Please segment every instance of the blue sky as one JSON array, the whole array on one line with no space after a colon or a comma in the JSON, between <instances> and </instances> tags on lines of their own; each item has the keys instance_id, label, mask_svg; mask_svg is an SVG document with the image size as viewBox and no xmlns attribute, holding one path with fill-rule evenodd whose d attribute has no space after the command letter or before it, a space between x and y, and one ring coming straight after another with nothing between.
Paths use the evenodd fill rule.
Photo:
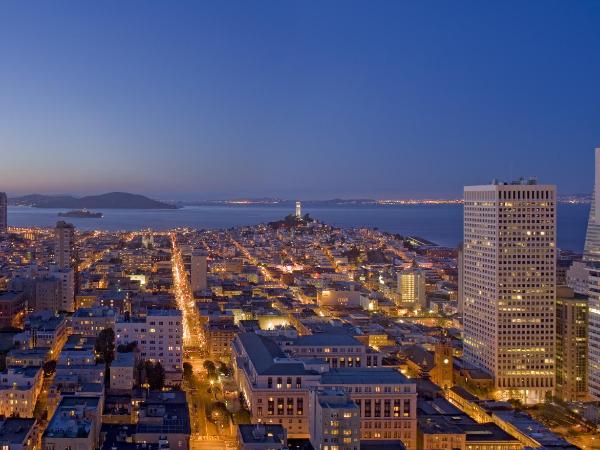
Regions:
<instances>
[{"instance_id":1,"label":"blue sky","mask_svg":"<svg viewBox=\"0 0 600 450\"><path fill-rule=\"evenodd\" d=\"M593 150L600 142L600 2L532 1L483 2L479 1L259 1L213 1L1 2L0 10L0 189L16 195L34 192L83 194L122 189L168 199L277 196L286 198L377 197L459 197L463 185L534 175L543 181L557 184L561 193L589 192L592 185Z\"/></svg>"}]
</instances>

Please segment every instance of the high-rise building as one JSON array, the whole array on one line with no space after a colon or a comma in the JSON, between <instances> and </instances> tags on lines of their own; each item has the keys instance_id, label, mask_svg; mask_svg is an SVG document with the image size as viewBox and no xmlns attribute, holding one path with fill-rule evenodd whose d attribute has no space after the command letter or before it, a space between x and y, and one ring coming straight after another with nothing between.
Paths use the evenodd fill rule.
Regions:
<instances>
[{"instance_id":1,"label":"high-rise building","mask_svg":"<svg viewBox=\"0 0 600 450\"><path fill-rule=\"evenodd\" d=\"M62 269L70 268L73 264L75 236L75 230L73 225L62 221L58 221L55 230L55 259L58 266Z\"/></svg>"},{"instance_id":2,"label":"high-rise building","mask_svg":"<svg viewBox=\"0 0 600 450\"><path fill-rule=\"evenodd\" d=\"M193 250L191 257L191 284L191 288L193 293L201 292L207 289L207 254L200 250Z\"/></svg>"},{"instance_id":3,"label":"high-rise building","mask_svg":"<svg viewBox=\"0 0 600 450\"><path fill-rule=\"evenodd\" d=\"M466 361L490 373L494 379L497 397L501 399L517 398L528 404L542 402L547 394L553 392L555 383L556 221L556 188L552 185L540 185L534 180L518 182L464 187L464 316L464 357Z\"/></svg>"},{"instance_id":4,"label":"high-rise building","mask_svg":"<svg viewBox=\"0 0 600 450\"><path fill-rule=\"evenodd\" d=\"M464 249L462 241L458 248L457 262L458 282L458 295L457 304L458 314L462 316L463 312L464 298Z\"/></svg>"},{"instance_id":5,"label":"high-rise building","mask_svg":"<svg viewBox=\"0 0 600 450\"><path fill-rule=\"evenodd\" d=\"M416 269L407 269L398 273L397 277L398 291L401 297L401 302L403 306L408 306L419 307L424 310L427 309L426 300L426 287L425 289L426 279L425 274L422 270Z\"/></svg>"},{"instance_id":6,"label":"high-rise building","mask_svg":"<svg viewBox=\"0 0 600 450\"><path fill-rule=\"evenodd\" d=\"M301 218L302 216L301 206L301 202L300 201L296 201L295 206L295 217L297 218Z\"/></svg>"},{"instance_id":7,"label":"high-rise building","mask_svg":"<svg viewBox=\"0 0 600 450\"><path fill-rule=\"evenodd\" d=\"M587 284L589 298L588 323L588 392L595 400L600 400L600 148L595 148L595 177L594 188L588 223L583 259L588 272Z\"/></svg>"},{"instance_id":8,"label":"high-rise building","mask_svg":"<svg viewBox=\"0 0 600 450\"><path fill-rule=\"evenodd\" d=\"M2 192L0 192L0 233L4 233L6 232L8 227L7 214L7 208L8 202L6 193Z\"/></svg>"},{"instance_id":9,"label":"high-rise building","mask_svg":"<svg viewBox=\"0 0 600 450\"><path fill-rule=\"evenodd\" d=\"M573 290L565 286L559 286L557 290L556 347L556 395L566 402L583 401L587 399L587 354L588 348L587 329L588 301L585 295L576 294Z\"/></svg>"}]
</instances>

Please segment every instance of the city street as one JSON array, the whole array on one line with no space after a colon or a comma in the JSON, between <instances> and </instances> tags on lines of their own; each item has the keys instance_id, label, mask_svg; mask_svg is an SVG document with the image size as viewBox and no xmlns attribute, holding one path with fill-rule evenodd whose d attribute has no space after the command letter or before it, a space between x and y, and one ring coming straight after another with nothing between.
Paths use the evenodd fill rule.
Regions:
<instances>
[{"instance_id":1,"label":"city street","mask_svg":"<svg viewBox=\"0 0 600 450\"><path fill-rule=\"evenodd\" d=\"M214 400L213 395L207 392L209 384L201 381L204 371L203 365L205 353L205 340L200 323L199 316L185 269L180 249L177 243L177 233L171 233L173 278L175 295L178 306L183 314L183 324L184 360L191 365L194 380L191 386L189 380L183 383L183 388L186 392L188 403L192 435L190 439L191 449L220 449L233 448L235 439L231 435L231 426L226 426L222 429L206 418L206 412Z\"/></svg>"}]
</instances>

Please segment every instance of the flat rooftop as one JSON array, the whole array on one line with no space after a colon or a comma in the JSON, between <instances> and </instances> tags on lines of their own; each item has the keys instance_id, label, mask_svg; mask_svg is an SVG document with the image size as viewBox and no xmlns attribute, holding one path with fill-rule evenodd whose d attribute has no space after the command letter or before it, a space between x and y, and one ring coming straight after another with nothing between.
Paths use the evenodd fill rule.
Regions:
<instances>
[{"instance_id":1,"label":"flat rooftop","mask_svg":"<svg viewBox=\"0 0 600 450\"><path fill-rule=\"evenodd\" d=\"M70 413L82 407L85 408L97 408L100 401L100 397L70 396L64 396L58 407L44 432L44 436L62 438L86 438L91 431L92 421L84 417L79 417Z\"/></svg>"},{"instance_id":2,"label":"flat rooftop","mask_svg":"<svg viewBox=\"0 0 600 450\"><path fill-rule=\"evenodd\" d=\"M135 356L133 352L115 352L115 358L111 364L111 367L133 367L135 364Z\"/></svg>"},{"instance_id":3,"label":"flat rooftop","mask_svg":"<svg viewBox=\"0 0 600 450\"><path fill-rule=\"evenodd\" d=\"M35 419L11 418L6 418L0 425L0 444L4 445L9 444L17 445L23 443L36 421Z\"/></svg>"},{"instance_id":4,"label":"flat rooftop","mask_svg":"<svg viewBox=\"0 0 600 450\"><path fill-rule=\"evenodd\" d=\"M284 426L277 424L263 424L259 425L255 424L240 424L238 426L239 434L243 443L248 444L271 443L284 443L286 434Z\"/></svg>"},{"instance_id":5,"label":"flat rooftop","mask_svg":"<svg viewBox=\"0 0 600 450\"><path fill-rule=\"evenodd\" d=\"M365 347L362 343L352 336L344 333L316 333L316 334L301 336L297 338L293 341L293 346L356 346Z\"/></svg>"},{"instance_id":6,"label":"flat rooftop","mask_svg":"<svg viewBox=\"0 0 600 450\"><path fill-rule=\"evenodd\" d=\"M9 302L14 301L21 300L25 299L22 292L10 291L2 291L4 292L0 292L0 302Z\"/></svg>"},{"instance_id":7,"label":"flat rooftop","mask_svg":"<svg viewBox=\"0 0 600 450\"><path fill-rule=\"evenodd\" d=\"M113 317L113 318L117 315L113 309L100 307L93 307L91 308L78 308L73 315L73 317L80 318L90 318L109 317L107 318Z\"/></svg>"},{"instance_id":8,"label":"flat rooftop","mask_svg":"<svg viewBox=\"0 0 600 450\"><path fill-rule=\"evenodd\" d=\"M147 314L149 316L165 316L180 317L182 316L182 312L180 310L176 309L148 309Z\"/></svg>"},{"instance_id":9,"label":"flat rooftop","mask_svg":"<svg viewBox=\"0 0 600 450\"><path fill-rule=\"evenodd\" d=\"M388 384L414 384L398 371L392 368L340 368L336 369L332 369L328 372L324 373L321 378L321 384L326 385L338 385L361 384L365 385Z\"/></svg>"}]
</instances>

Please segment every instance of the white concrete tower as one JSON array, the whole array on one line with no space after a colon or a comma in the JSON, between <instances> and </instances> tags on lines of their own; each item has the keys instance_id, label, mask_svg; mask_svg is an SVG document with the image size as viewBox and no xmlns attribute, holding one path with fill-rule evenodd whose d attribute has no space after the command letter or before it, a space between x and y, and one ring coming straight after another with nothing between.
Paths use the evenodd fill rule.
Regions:
<instances>
[{"instance_id":1,"label":"white concrete tower","mask_svg":"<svg viewBox=\"0 0 600 450\"><path fill-rule=\"evenodd\" d=\"M464 332L464 356L466 361L489 372L494 378L497 397L501 399L518 398L528 404L543 402L546 394L553 392L555 383L556 251L556 188L552 185L538 185L535 180L514 183L464 187L464 241L463 256Z\"/></svg>"},{"instance_id":2,"label":"white concrete tower","mask_svg":"<svg viewBox=\"0 0 600 450\"><path fill-rule=\"evenodd\" d=\"M295 217L299 219L302 218L301 203L300 201L296 201L295 206Z\"/></svg>"}]
</instances>

